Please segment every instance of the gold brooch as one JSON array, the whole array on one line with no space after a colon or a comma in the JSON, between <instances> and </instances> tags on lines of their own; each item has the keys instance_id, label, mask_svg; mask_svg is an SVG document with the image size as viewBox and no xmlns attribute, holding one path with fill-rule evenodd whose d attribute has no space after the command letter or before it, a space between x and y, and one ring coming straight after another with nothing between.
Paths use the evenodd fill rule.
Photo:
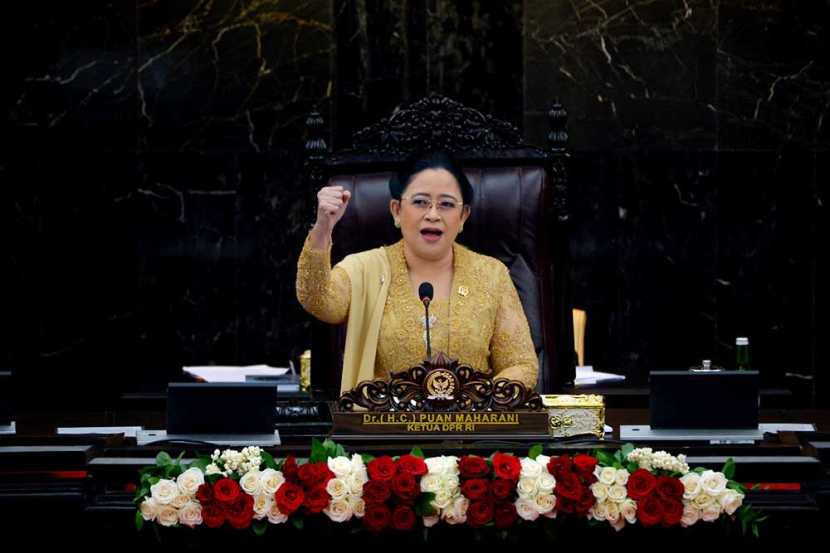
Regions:
<instances>
[{"instance_id":1,"label":"gold brooch","mask_svg":"<svg viewBox=\"0 0 830 553\"><path fill-rule=\"evenodd\" d=\"M458 287L458 294L466 298L469 294L469 288L463 285Z\"/></svg>"}]
</instances>

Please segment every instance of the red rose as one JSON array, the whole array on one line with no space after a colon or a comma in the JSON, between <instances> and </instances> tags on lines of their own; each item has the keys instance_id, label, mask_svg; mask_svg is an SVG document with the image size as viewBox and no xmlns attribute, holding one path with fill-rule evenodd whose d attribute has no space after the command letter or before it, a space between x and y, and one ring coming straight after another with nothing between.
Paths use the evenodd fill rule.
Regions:
<instances>
[{"instance_id":1,"label":"red rose","mask_svg":"<svg viewBox=\"0 0 830 553\"><path fill-rule=\"evenodd\" d=\"M662 500L663 516L663 526L667 527L679 524L682 518L684 508L682 502L678 500Z\"/></svg>"},{"instance_id":2,"label":"red rose","mask_svg":"<svg viewBox=\"0 0 830 553\"><path fill-rule=\"evenodd\" d=\"M493 504L488 501L472 501L467 509L467 524L477 527L482 526L493 520Z\"/></svg>"},{"instance_id":3,"label":"red rose","mask_svg":"<svg viewBox=\"0 0 830 553\"><path fill-rule=\"evenodd\" d=\"M643 469L639 469L629 476L627 487L628 496L635 500L641 500L650 495L656 484L656 480L654 476L650 471Z\"/></svg>"},{"instance_id":4,"label":"red rose","mask_svg":"<svg viewBox=\"0 0 830 553\"><path fill-rule=\"evenodd\" d=\"M391 516L391 510L384 504L367 504L365 510L363 520L365 528L371 532L380 532L387 528L390 522Z\"/></svg>"},{"instance_id":5,"label":"red rose","mask_svg":"<svg viewBox=\"0 0 830 553\"><path fill-rule=\"evenodd\" d=\"M575 508L579 516L585 516L595 503L595 498L591 490L584 486L581 489L579 497L575 505Z\"/></svg>"},{"instance_id":6,"label":"red rose","mask_svg":"<svg viewBox=\"0 0 830 553\"><path fill-rule=\"evenodd\" d=\"M321 484L326 485L334 477L334 473L330 471L328 466L324 463L305 463L296 474L305 489L309 490Z\"/></svg>"},{"instance_id":7,"label":"red rose","mask_svg":"<svg viewBox=\"0 0 830 553\"><path fill-rule=\"evenodd\" d=\"M577 501L579 498L583 487L578 477L573 473L568 472L564 473L557 479L555 491L556 495L572 501Z\"/></svg>"},{"instance_id":8,"label":"red rose","mask_svg":"<svg viewBox=\"0 0 830 553\"><path fill-rule=\"evenodd\" d=\"M304 502L307 514L314 513L320 513L328 504L331 498L324 484L319 484L315 486L306 494Z\"/></svg>"},{"instance_id":9,"label":"red rose","mask_svg":"<svg viewBox=\"0 0 830 553\"><path fill-rule=\"evenodd\" d=\"M288 482L284 482L277 491L275 497L279 511L285 515L289 515L296 511L303 504L305 497L304 491L299 485Z\"/></svg>"},{"instance_id":10,"label":"red rose","mask_svg":"<svg viewBox=\"0 0 830 553\"><path fill-rule=\"evenodd\" d=\"M499 477L507 480L518 481L521 470L521 463L517 458L511 455L496 453L493 459L493 467L496 474Z\"/></svg>"},{"instance_id":11,"label":"red rose","mask_svg":"<svg viewBox=\"0 0 830 553\"><path fill-rule=\"evenodd\" d=\"M202 506L202 516L203 520L208 527L215 528L221 527L224 523L226 518L226 504L219 501L215 501Z\"/></svg>"},{"instance_id":12,"label":"red rose","mask_svg":"<svg viewBox=\"0 0 830 553\"><path fill-rule=\"evenodd\" d=\"M254 515L254 501L252 497L246 493L240 493L234 501L228 504L226 518L230 525L236 529L244 529L251 525Z\"/></svg>"},{"instance_id":13,"label":"red rose","mask_svg":"<svg viewBox=\"0 0 830 553\"><path fill-rule=\"evenodd\" d=\"M458 463L458 469L462 477L467 478L483 478L489 475L491 469L486 459L476 456L463 456Z\"/></svg>"},{"instance_id":14,"label":"red rose","mask_svg":"<svg viewBox=\"0 0 830 553\"><path fill-rule=\"evenodd\" d=\"M581 454L575 456L572 461L573 471L579 476L585 479L587 479L592 476L597 465L597 459L588 455Z\"/></svg>"},{"instance_id":15,"label":"red rose","mask_svg":"<svg viewBox=\"0 0 830 553\"><path fill-rule=\"evenodd\" d=\"M404 504L400 504L393 510L391 524L393 529L400 531L409 531L414 527L416 520L415 511L409 506Z\"/></svg>"},{"instance_id":16,"label":"red rose","mask_svg":"<svg viewBox=\"0 0 830 553\"><path fill-rule=\"evenodd\" d=\"M685 492L685 487L681 481L677 478L661 475L656 477L656 490L663 500L680 500L683 496Z\"/></svg>"},{"instance_id":17,"label":"red rose","mask_svg":"<svg viewBox=\"0 0 830 553\"><path fill-rule=\"evenodd\" d=\"M297 485L298 481L298 466L296 460L293 456L289 455L286 459L283 465L282 470L284 476L287 481Z\"/></svg>"},{"instance_id":18,"label":"red rose","mask_svg":"<svg viewBox=\"0 0 830 553\"><path fill-rule=\"evenodd\" d=\"M467 480L462 486L461 491L463 495L472 501L487 499L490 489L490 485L488 481L480 478Z\"/></svg>"},{"instance_id":19,"label":"red rose","mask_svg":"<svg viewBox=\"0 0 830 553\"><path fill-rule=\"evenodd\" d=\"M411 500L417 498L420 493L420 487L414 476L409 473L399 473L394 476L392 482L392 489L397 497L403 500Z\"/></svg>"},{"instance_id":20,"label":"red rose","mask_svg":"<svg viewBox=\"0 0 830 553\"><path fill-rule=\"evenodd\" d=\"M494 517L497 528L502 529L507 529L513 527L518 519L518 515L514 503L505 501L497 505L495 509L495 513Z\"/></svg>"},{"instance_id":21,"label":"red rose","mask_svg":"<svg viewBox=\"0 0 830 553\"><path fill-rule=\"evenodd\" d=\"M491 483L490 491L493 498L498 501L503 501L509 499L514 494L516 487L515 483L509 480L497 479Z\"/></svg>"},{"instance_id":22,"label":"red rose","mask_svg":"<svg viewBox=\"0 0 830 553\"><path fill-rule=\"evenodd\" d=\"M214 493L212 487L208 484L203 484L199 486L197 493L197 498L200 503L205 504L210 503L214 501Z\"/></svg>"},{"instance_id":23,"label":"red rose","mask_svg":"<svg viewBox=\"0 0 830 553\"><path fill-rule=\"evenodd\" d=\"M413 476L422 476L428 473L428 468L423 459L408 454L400 457L397 463L398 472L411 474Z\"/></svg>"},{"instance_id":24,"label":"red rose","mask_svg":"<svg viewBox=\"0 0 830 553\"><path fill-rule=\"evenodd\" d=\"M240 492L240 486L234 480L227 478L222 478L214 484L214 495L215 499L225 502L231 502L236 499Z\"/></svg>"},{"instance_id":25,"label":"red rose","mask_svg":"<svg viewBox=\"0 0 830 553\"><path fill-rule=\"evenodd\" d=\"M395 474L396 470L395 462L388 456L382 456L371 461L367 466L367 471L371 480L378 480L386 482L390 482Z\"/></svg>"},{"instance_id":26,"label":"red rose","mask_svg":"<svg viewBox=\"0 0 830 553\"><path fill-rule=\"evenodd\" d=\"M366 504L377 504L386 502L392 496L392 491L387 483L376 480L370 480L364 484L363 491L363 498Z\"/></svg>"},{"instance_id":27,"label":"red rose","mask_svg":"<svg viewBox=\"0 0 830 553\"><path fill-rule=\"evenodd\" d=\"M549 473L553 475L558 481L562 475L571 471L571 462L569 457L564 453L561 457L552 457L549 461L547 466Z\"/></svg>"},{"instance_id":28,"label":"red rose","mask_svg":"<svg viewBox=\"0 0 830 553\"><path fill-rule=\"evenodd\" d=\"M652 494L638 503L637 517L644 526L651 526L659 523L663 518L663 506L661 500Z\"/></svg>"},{"instance_id":29,"label":"red rose","mask_svg":"<svg viewBox=\"0 0 830 553\"><path fill-rule=\"evenodd\" d=\"M561 496L557 496L556 505L556 510L562 513L567 514L571 514L574 510L575 505L574 501Z\"/></svg>"}]
</instances>

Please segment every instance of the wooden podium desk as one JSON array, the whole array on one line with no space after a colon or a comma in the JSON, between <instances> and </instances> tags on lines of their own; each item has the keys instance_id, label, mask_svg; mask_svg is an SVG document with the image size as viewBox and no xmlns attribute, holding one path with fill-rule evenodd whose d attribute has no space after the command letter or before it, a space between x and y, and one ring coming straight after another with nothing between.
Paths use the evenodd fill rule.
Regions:
<instances>
[{"instance_id":1,"label":"wooden podium desk","mask_svg":"<svg viewBox=\"0 0 830 553\"><path fill-rule=\"evenodd\" d=\"M36 536L40 543L64 544L77 541L87 549L113 550L113 543L124 543L122 549L155 547L154 531L136 532L133 496L138 469L153 463L157 452L166 451L174 457L185 450L185 459L193 456L193 447L174 445L140 447L121 434L106 436L55 436L54 429L60 426L103 426L117 420L121 426L133 421L164 421L163 412L150 411L126 413L42 413L18 414L18 436L0 436L0 527L13 533ZM830 411L774 409L761 411L763 423L816 423L817 433L782 432L757 445L663 444L671 454L685 454L690 465L719 470L730 456L737 463L737 481L768 484L769 490L748 492L747 501L773 515L766 525L765 542L785 541L823 530L821 522L830 522ZM617 535L611 528L586 528L584 524L569 525L562 536L607 541L611 544L685 540L738 540L737 536L728 533L725 524L698 524L691 529L644 529L630 526ZM311 541L318 544L326 531L302 532L292 528L271 528L261 542L250 533L183 529L164 530L162 539L186 548L204 543L216 544L225 540L228 545ZM614 428L613 436L603 442L588 437L545 443L545 455L584 452L592 448L618 449L618 426L625 424L648 424L648 409L608 409L606 423ZM525 455L530 445L506 442L446 441L436 440L419 444L427 456L476 454L487 455L496 450ZM347 451L394 455L407 453L414 443L377 443L344 442ZM310 437L286 438L284 445L267 450L278 459L290 454L303 459L310 451ZM330 537L337 544L352 543L393 544L402 537L394 534L377 539L364 534L340 535L335 527ZM447 543L471 538L462 531L452 528L434 533ZM547 538L521 535L520 541Z\"/></svg>"}]
</instances>

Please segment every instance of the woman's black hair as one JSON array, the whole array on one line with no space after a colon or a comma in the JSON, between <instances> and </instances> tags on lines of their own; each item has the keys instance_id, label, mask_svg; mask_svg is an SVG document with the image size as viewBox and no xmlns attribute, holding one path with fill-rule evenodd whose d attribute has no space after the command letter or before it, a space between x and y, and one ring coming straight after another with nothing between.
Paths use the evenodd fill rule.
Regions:
<instances>
[{"instance_id":1,"label":"woman's black hair","mask_svg":"<svg viewBox=\"0 0 830 553\"><path fill-rule=\"evenodd\" d=\"M464 173L448 155L442 152L427 152L412 157L405 162L395 174L390 178L389 189L393 199L400 200L404 191L412 179L414 175L428 169L443 169L447 171L454 177L460 188L462 196L462 200L465 205L471 205L474 197L474 189Z\"/></svg>"}]
</instances>

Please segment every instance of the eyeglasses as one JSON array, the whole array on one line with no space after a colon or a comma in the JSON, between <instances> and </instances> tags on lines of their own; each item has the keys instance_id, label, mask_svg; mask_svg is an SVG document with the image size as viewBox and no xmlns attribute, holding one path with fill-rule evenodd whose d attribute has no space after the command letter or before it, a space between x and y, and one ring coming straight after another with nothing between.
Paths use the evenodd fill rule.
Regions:
<instances>
[{"instance_id":1,"label":"eyeglasses","mask_svg":"<svg viewBox=\"0 0 830 553\"><path fill-rule=\"evenodd\" d=\"M444 198L435 202L425 196L415 196L413 197L402 197L401 200L406 202L414 209L425 212L430 210L435 206L440 212L447 213L451 213L463 205L463 203L451 198Z\"/></svg>"}]
</instances>

